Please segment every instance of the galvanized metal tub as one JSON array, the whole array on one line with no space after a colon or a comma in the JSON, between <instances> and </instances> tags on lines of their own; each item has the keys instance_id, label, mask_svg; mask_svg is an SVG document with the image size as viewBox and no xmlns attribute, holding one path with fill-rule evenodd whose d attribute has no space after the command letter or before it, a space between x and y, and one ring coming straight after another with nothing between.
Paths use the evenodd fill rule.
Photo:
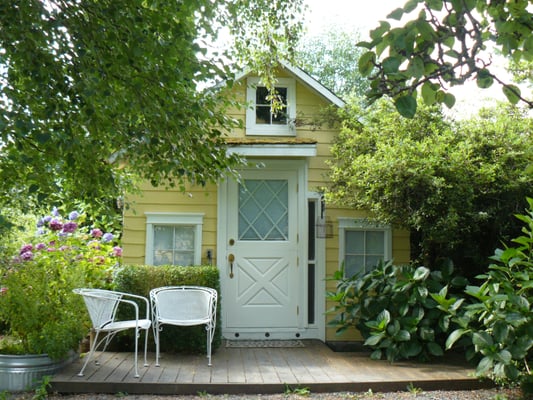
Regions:
<instances>
[{"instance_id":1,"label":"galvanized metal tub","mask_svg":"<svg viewBox=\"0 0 533 400\"><path fill-rule=\"evenodd\" d=\"M0 354L0 392L4 391L15 392L30 390L38 386L44 376L51 375L59 371L78 357L77 353L72 352L65 360L52 360L46 355L8 355Z\"/></svg>"}]
</instances>

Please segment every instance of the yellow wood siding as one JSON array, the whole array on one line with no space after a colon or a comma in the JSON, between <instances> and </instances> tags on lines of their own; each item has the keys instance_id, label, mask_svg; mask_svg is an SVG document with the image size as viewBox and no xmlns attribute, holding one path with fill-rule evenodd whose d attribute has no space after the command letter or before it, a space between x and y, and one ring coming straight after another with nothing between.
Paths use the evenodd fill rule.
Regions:
<instances>
[{"instance_id":1,"label":"yellow wood siding","mask_svg":"<svg viewBox=\"0 0 533 400\"><path fill-rule=\"evenodd\" d=\"M177 189L162 189L152 187L148 182L142 186L142 195L128 196L128 206L124 212L124 224L122 241L124 250L124 264L144 264L145 260L146 236L146 212L187 213L203 213L202 245L201 262L207 264L207 249L213 250L213 264L217 263L215 258L217 215L217 185L209 185L205 188L189 187L184 193Z\"/></svg>"}]
</instances>

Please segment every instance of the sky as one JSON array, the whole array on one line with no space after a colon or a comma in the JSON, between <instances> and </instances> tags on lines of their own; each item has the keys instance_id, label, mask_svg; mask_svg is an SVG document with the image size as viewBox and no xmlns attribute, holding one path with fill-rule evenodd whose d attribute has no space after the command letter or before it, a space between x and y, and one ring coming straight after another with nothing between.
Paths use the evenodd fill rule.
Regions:
<instances>
[{"instance_id":1,"label":"sky","mask_svg":"<svg viewBox=\"0 0 533 400\"><path fill-rule=\"evenodd\" d=\"M331 25L345 27L352 31L355 26L361 34L361 40L368 39L368 32L378 26L380 20L385 20L387 15L395 9L404 6L407 0L308 0L304 0L308 7L306 29L309 35L315 35L327 30ZM475 82L469 82L459 87L454 87L451 91L456 97L457 101L452 113L452 115L461 111L462 116L471 115L482 105L486 105L495 99L506 100L497 84L488 89L478 89Z\"/></svg>"}]
</instances>

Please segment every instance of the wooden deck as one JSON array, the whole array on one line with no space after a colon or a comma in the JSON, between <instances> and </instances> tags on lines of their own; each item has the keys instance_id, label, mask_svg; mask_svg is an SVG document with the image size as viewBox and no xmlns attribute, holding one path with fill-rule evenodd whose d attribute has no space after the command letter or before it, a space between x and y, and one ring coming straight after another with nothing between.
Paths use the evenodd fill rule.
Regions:
<instances>
[{"instance_id":1,"label":"wooden deck","mask_svg":"<svg viewBox=\"0 0 533 400\"><path fill-rule=\"evenodd\" d=\"M438 363L399 362L392 364L386 361L375 361L370 359L368 353L352 352L335 352L320 341L305 340L305 347L291 348L233 348L221 347L213 354L212 367L208 367L206 357L201 355L178 355L162 354L160 367L155 366L155 354L149 354L149 367L144 367L140 356L139 371L141 378L134 378L132 353L104 353L98 366L91 362L87 367L84 377L77 377L83 363L79 359L52 378L52 390L61 393L109 393L148 394L197 394L201 392L210 394L263 393L284 393L287 389L307 388L313 392L324 392L405 391L408 385L425 390L458 390L477 389L490 386L487 382L481 382L472 376L473 370L461 360L453 357Z\"/></svg>"}]
</instances>

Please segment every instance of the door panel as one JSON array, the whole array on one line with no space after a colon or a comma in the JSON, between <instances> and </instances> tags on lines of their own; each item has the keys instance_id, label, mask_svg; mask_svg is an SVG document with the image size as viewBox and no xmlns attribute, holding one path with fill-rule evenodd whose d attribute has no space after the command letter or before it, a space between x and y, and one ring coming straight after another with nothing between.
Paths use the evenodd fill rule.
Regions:
<instances>
[{"instance_id":1,"label":"door panel","mask_svg":"<svg viewBox=\"0 0 533 400\"><path fill-rule=\"evenodd\" d=\"M255 329L263 331L273 328L296 328L298 324L298 300L299 296L298 273L298 255L297 230L298 226L297 197L297 170L281 171L253 171L243 171L241 181L228 183L227 229L228 237L226 251L230 260L233 255L233 262L229 262L229 269L223 278L226 287L224 303L225 313L224 317L226 327L234 330L243 329Z\"/></svg>"}]
</instances>

